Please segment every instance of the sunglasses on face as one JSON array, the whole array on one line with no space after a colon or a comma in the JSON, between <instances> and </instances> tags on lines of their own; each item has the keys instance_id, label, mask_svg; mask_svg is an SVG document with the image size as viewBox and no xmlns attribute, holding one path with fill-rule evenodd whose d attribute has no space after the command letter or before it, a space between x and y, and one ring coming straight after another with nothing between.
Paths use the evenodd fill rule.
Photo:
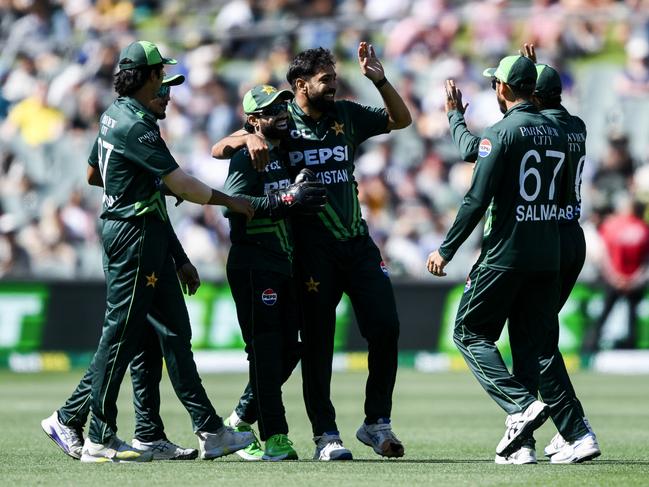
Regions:
<instances>
[{"instance_id":1,"label":"sunglasses on face","mask_svg":"<svg viewBox=\"0 0 649 487\"><path fill-rule=\"evenodd\" d=\"M264 108L256 113L261 116L266 116L270 117L275 116L287 111L287 103L284 102L280 103L274 104Z\"/></svg>"},{"instance_id":2,"label":"sunglasses on face","mask_svg":"<svg viewBox=\"0 0 649 487\"><path fill-rule=\"evenodd\" d=\"M169 96L171 87L167 85L162 85L158 91L156 95L157 98L165 98Z\"/></svg>"}]
</instances>

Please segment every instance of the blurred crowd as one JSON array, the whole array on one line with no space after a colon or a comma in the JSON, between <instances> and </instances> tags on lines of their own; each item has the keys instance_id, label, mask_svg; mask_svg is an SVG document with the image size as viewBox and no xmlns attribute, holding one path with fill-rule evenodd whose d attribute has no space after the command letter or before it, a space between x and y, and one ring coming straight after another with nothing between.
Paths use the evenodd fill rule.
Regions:
<instances>
[{"instance_id":1,"label":"blurred crowd","mask_svg":"<svg viewBox=\"0 0 649 487\"><path fill-rule=\"evenodd\" d=\"M286 84L284 74L292 55L303 49L324 45L337 57L340 84L337 96L373 105L382 103L377 92L358 70L356 51L359 40L372 41L388 75L410 107L414 122L410 128L365 142L355 170L365 218L394 276L425 279L425 257L441 243L471 180L472 166L461 161L450 141L444 106L443 80L454 78L469 105L466 115L469 127L476 132L501 118L490 83L480 73L504 55L515 53L523 41L535 43L540 61L556 66L563 76L565 107L585 120L589 129L588 154L582 187L584 207L583 222L590 250L583 278L594 279L607 264L607 247L600 231L606 219L628 213L631 201L644 226L649 192L648 132L649 128L649 1L563 0L489 0L470 2L443 0L239 0L204 2L196 0L0 0L0 278L102 278L101 250L96 227L102 193L85 182L86 161L96 133L99 114L115 99L112 77L120 49L137 38L157 42L163 54L180 60L169 72L186 74L188 82L172 89L172 100L161 126L165 140L181 166L213 187L222 188L229 163L210 158L210 145L242 125L241 96L254 83ZM176 208L168 202L178 236L204 279L221 279L229 244L227 221L218 209L185 203ZM463 279L477 255L481 238L477 231L447 268L451 279Z\"/></svg>"}]
</instances>

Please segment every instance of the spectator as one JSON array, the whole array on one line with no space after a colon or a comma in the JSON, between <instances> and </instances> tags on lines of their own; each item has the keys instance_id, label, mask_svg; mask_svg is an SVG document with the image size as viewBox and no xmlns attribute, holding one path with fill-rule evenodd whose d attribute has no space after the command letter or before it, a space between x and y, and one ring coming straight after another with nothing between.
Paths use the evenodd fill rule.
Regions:
<instances>
[{"instance_id":1,"label":"spectator","mask_svg":"<svg viewBox=\"0 0 649 487\"><path fill-rule=\"evenodd\" d=\"M643 206L634 201L628 194L620 198L616 212L605 219L599 230L605 249L601 266L601 277L605 285L603 310L593 327L588 330L584 339L583 348L584 353L591 354L599 350L602 329L614 306L620 300L625 300L628 307L627 335L620 341L614 344L612 348L635 348L636 342L637 306L645 296L649 274L649 225L641 218Z\"/></svg>"}]
</instances>

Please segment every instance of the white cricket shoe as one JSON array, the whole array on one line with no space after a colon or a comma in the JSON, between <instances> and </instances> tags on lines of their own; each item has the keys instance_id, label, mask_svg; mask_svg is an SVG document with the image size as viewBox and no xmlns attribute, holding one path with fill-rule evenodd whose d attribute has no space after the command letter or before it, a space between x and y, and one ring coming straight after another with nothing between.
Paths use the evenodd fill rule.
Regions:
<instances>
[{"instance_id":1,"label":"white cricket shoe","mask_svg":"<svg viewBox=\"0 0 649 487\"><path fill-rule=\"evenodd\" d=\"M321 436L317 436L313 438L316 444L315 452L313 457L315 460L326 461L349 460L353 459L351 451L344 447L341 439L338 433L325 433Z\"/></svg>"},{"instance_id":2,"label":"white cricket shoe","mask_svg":"<svg viewBox=\"0 0 649 487\"><path fill-rule=\"evenodd\" d=\"M528 447L523 446L518 450L508 456L503 456L495 455L495 464L514 464L518 465L527 464L537 464L536 452L534 448Z\"/></svg>"},{"instance_id":3,"label":"white cricket shoe","mask_svg":"<svg viewBox=\"0 0 649 487\"><path fill-rule=\"evenodd\" d=\"M548 445L544 449L544 455L547 457L551 457L557 453L567 445L568 443L559 432L552 439ZM583 420L590 433L596 436L587 418L584 417Z\"/></svg>"},{"instance_id":4,"label":"white cricket shoe","mask_svg":"<svg viewBox=\"0 0 649 487\"><path fill-rule=\"evenodd\" d=\"M56 410L52 415L41 421L42 428L47 436L68 455L77 460L81 458L83 446L83 437L82 430L70 427L63 424L59 421L58 413Z\"/></svg>"},{"instance_id":5,"label":"white cricket shoe","mask_svg":"<svg viewBox=\"0 0 649 487\"><path fill-rule=\"evenodd\" d=\"M94 443L87 437L84 443L80 462L89 463L124 462L150 462L153 458L153 453L149 451L146 452L138 450L115 436L105 443Z\"/></svg>"},{"instance_id":6,"label":"white cricket shoe","mask_svg":"<svg viewBox=\"0 0 649 487\"><path fill-rule=\"evenodd\" d=\"M391 428L390 420L386 418L381 418L376 424L367 424L363 423L357 431L356 435L357 439L366 445L372 447L375 452L380 455L386 457L400 457L404 456L404 448L402 444L395 435Z\"/></svg>"},{"instance_id":7,"label":"white cricket shoe","mask_svg":"<svg viewBox=\"0 0 649 487\"><path fill-rule=\"evenodd\" d=\"M198 450L189 448L183 448L166 439L163 439L151 442L143 442L137 439L132 439L132 445L135 449L146 452L149 451L153 454L153 460L192 460L198 457Z\"/></svg>"},{"instance_id":8,"label":"white cricket shoe","mask_svg":"<svg viewBox=\"0 0 649 487\"><path fill-rule=\"evenodd\" d=\"M579 463L591 460L601 455L601 451L596 438L594 434L589 433L576 441L567 443L562 449L550 458L551 463L556 464L562 464Z\"/></svg>"},{"instance_id":9,"label":"white cricket shoe","mask_svg":"<svg viewBox=\"0 0 649 487\"><path fill-rule=\"evenodd\" d=\"M550 409L548 405L540 401L536 400L527 407L523 412L509 415L506 420L506 430L496 449L496 454L505 457L510 455L521 447L526 438L530 436L532 432L543 424L548 417Z\"/></svg>"},{"instance_id":10,"label":"white cricket shoe","mask_svg":"<svg viewBox=\"0 0 649 487\"><path fill-rule=\"evenodd\" d=\"M255 437L251 432L235 431L230 426L222 426L216 433L212 433L199 431L196 434L199 440L200 458L205 460L209 460L233 453L246 447L255 441Z\"/></svg>"}]
</instances>

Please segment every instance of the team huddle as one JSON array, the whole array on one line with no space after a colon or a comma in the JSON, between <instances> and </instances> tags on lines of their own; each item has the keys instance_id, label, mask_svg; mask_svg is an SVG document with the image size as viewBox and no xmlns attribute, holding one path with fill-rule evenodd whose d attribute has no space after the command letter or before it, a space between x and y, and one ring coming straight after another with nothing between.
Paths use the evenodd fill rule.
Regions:
<instances>
[{"instance_id":1,"label":"team huddle","mask_svg":"<svg viewBox=\"0 0 649 487\"><path fill-rule=\"evenodd\" d=\"M212 157L231 160L223 192L211 188L181 170L160 135L158 120L164 118L172 87L184 83L184 75L166 77L164 67L177 61L162 57L155 44L138 40L121 51L114 83L118 97L101 117L99 133L88 161L88 183L104 188L101 230L107 294L105 319L98 348L80 383L62 407L41 422L44 431L66 454L83 462L140 462L159 460L211 459L234 453L247 460L297 460L282 400L282 387L300 362L305 406L312 428L316 461L353 460L340 435L330 392L336 308L344 292L350 299L361 334L368 343L368 371L363 419L355 437L382 457L403 457L406 449L391 428L392 400L398 361L399 320L388 270L362 216L353 169L358 146L370 137L407 127L412 122L407 106L387 79L372 46L362 41L357 51L360 70L375 86L384 101L381 109L335 98L337 83L334 57L324 48L304 50L291 61L286 78L292 90L281 90L269 85L256 85L243 96L244 127L212 146ZM461 92L450 79L446 86L446 107L453 139L465 161L476 162L472 184L442 246L428 257L427 270L438 277L486 212L482 253L469 275L457 314L454 340L480 384L507 414L505 434L496 448L496 463L536 463L534 431L550 416L559 431L545 451L553 463L576 463L600 456L599 445L572 386L558 347L558 316L584 263L585 243L579 222L580 182L585 156L585 125L561 106L561 79L553 68L536 62L533 46L526 45L521 55L507 57L483 74L491 79L504 119L476 138L466 127ZM226 419L217 415L200 380L191 350L191 326L182 293L195 294L201 281L175 234L166 209L165 194L192 203L224 206L230 225L231 246L226 268L249 363L249 381L232 413ZM163 358L175 393L190 415L199 449L179 447L166 437L160 413L160 386ZM117 437L117 394L128 366L132 380L136 425L131 445ZM510 374L495 344L507 320L514 369ZM82 431L90 419L85 441Z\"/></svg>"}]
</instances>

